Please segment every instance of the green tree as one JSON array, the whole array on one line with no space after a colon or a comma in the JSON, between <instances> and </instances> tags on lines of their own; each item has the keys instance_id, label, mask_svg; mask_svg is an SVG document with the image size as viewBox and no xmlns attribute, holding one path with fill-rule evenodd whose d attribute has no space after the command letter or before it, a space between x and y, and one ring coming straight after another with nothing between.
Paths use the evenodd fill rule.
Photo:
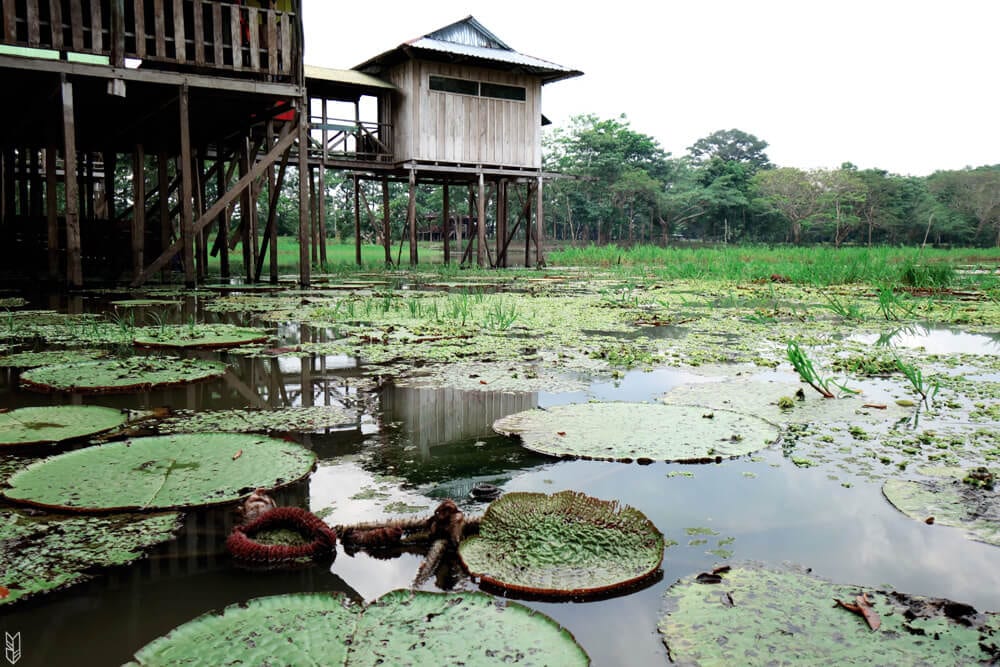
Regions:
<instances>
[{"instance_id":1,"label":"green tree","mask_svg":"<svg viewBox=\"0 0 1000 667\"><path fill-rule=\"evenodd\" d=\"M769 144L749 133L736 129L720 130L698 140L687 150L696 166L702 166L714 159L720 160L724 163L734 162L742 165L748 177L752 177L758 171L772 167L771 163L765 151Z\"/></svg>"},{"instance_id":2,"label":"green tree","mask_svg":"<svg viewBox=\"0 0 1000 667\"><path fill-rule=\"evenodd\" d=\"M991 242L1000 248L1000 165L953 171L943 171L937 172L928 178L928 188L940 202L957 212L967 216L975 222L975 236L980 237L989 231L991 235Z\"/></svg>"},{"instance_id":3,"label":"green tree","mask_svg":"<svg viewBox=\"0 0 1000 667\"><path fill-rule=\"evenodd\" d=\"M756 174L754 181L760 193L760 201L763 208L781 215L787 221L787 230L785 240L797 244L801 243L803 230L821 210L821 190L813 175L797 168L784 167L761 171Z\"/></svg>"}]
</instances>

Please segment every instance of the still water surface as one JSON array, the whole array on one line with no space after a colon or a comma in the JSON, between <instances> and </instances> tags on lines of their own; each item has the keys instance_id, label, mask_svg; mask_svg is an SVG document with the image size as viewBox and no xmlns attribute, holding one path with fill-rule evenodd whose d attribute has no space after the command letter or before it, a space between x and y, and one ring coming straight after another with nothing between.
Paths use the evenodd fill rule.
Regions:
<instances>
[{"instance_id":1,"label":"still water surface","mask_svg":"<svg viewBox=\"0 0 1000 667\"><path fill-rule=\"evenodd\" d=\"M279 493L279 503L307 506L316 511L333 507L332 524L363 520L388 501L432 507L442 497L457 496L468 513L484 509L464 497L476 481L491 481L510 491L556 492L567 488L632 505L646 514L673 544L666 549L661 577L626 595L590 602L524 602L546 613L570 630L598 665L663 665L668 659L656 629L663 592L672 581L725 562L756 561L799 564L838 582L895 588L909 593L947 597L969 603L981 611L1000 610L1000 549L965 539L957 530L908 520L884 500L877 482L817 468L796 468L776 446L757 455L710 465L630 464L555 460L529 452L490 431L493 420L516 411L590 399L648 401L681 384L713 380L675 369L630 372L617 382L595 381L586 392L547 394L384 387L376 399L362 399L355 388L364 369L351 357L248 359L222 353L200 354L230 361L234 371L223 380L167 391L95 397L32 394L18 389L15 371L0 376L0 405L7 408L77 402L136 409L165 406L195 410L361 403L365 413L353 427L296 437L318 454L321 463L308 481ZM234 518L228 509L190 513L180 537L133 566L116 569L89 582L3 610L0 622L5 632L21 632L23 656L18 665L109 665L122 663L148 641L205 612L254 597L300 591L342 591L356 600L370 601L393 589L410 585L421 559L415 553L388 560L340 552L334 561L291 572L250 572L232 567L222 544ZM279 327L280 346L323 335L291 323ZM427 584L428 589L473 587L455 568ZM99 311L107 307L105 298L73 303L73 309ZM188 301L179 315L213 318ZM357 498L373 487L388 497Z\"/></svg>"}]
</instances>

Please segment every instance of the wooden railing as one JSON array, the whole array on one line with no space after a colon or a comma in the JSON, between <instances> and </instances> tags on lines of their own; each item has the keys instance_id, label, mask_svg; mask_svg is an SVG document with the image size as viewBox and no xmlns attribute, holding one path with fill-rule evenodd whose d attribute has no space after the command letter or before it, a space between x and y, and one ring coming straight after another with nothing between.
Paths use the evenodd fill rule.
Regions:
<instances>
[{"instance_id":1,"label":"wooden railing","mask_svg":"<svg viewBox=\"0 0 1000 667\"><path fill-rule=\"evenodd\" d=\"M348 160L391 161L393 157L392 140L392 128L389 124L366 121L345 120L313 116L310 120L310 158L324 160Z\"/></svg>"},{"instance_id":2,"label":"wooden railing","mask_svg":"<svg viewBox=\"0 0 1000 667\"><path fill-rule=\"evenodd\" d=\"M301 66L301 51L294 14L231 2L208 0L0 0L3 21L0 42L6 45L107 56L111 65L122 67L126 58L233 72L268 75L274 80L295 79Z\"/></svg>"}]
</instances>

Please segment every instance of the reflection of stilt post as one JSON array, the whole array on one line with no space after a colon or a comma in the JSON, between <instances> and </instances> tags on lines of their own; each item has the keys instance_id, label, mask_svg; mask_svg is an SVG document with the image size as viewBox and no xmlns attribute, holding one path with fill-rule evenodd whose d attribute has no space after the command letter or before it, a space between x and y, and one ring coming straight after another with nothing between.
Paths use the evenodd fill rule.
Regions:
<instances>
[{"instance_id":1,"label":"reflection of stilt post","mask_svg":"<svg viewBox=\"0 0 1000 667\"><path fill-rule=\"evenodd\" d=\"M477 222L477 266L482 267L486 265L486 254L485 203L486 199L485 192L485 180L484 175L481 171L478 176Z\"/></svg>"},{"instance_id":2,"label":"reflection of stilt post","mask_svg":"<svg viewBox=\"0 0 1000 667\"><path fill-rule=\"evenodd\" d=\"M70 287L82 288L82 275L80 225L79 218L80 204L77 177L77 164L73 93L73 87L64 73L61 77L61 92L63 112L64 148L64 168L66 207L65 211L66 225L67 278Z\"/></svg>"},{"instance_id":3,"label":"reflection of stilt post","mask_svg":"<svg viewBox=\"0 0 1000 667\"><path fill-rule=\"evenodd\" d=\"M314 356L310 356L301 358L300 375L300 395L302 407L313 407L312 367ZM311 332L308 324L302 324L300 331L300 338L303 344L311 343Z\"/></svg>"},{"instance_id":4,"label":"reflection of stilt post","mask_svg":"<svg viewBox=\"0 0 1000 667\"><path fill-rule=\"evenodd\" d=\"M416 171L410 168L409 175L409 194L407 214L407 222L409 231L410 251L410 266L418 264L417 234L416 221Z\"/></svg>"},{"instance_id":5,"label":"reflection of stilt post","mask_svg":"<svg viewBox=\"0 0 1000 667\"><path fill-rule=\"evenodd\" d=\"M442 222L441 229L443 244L443 249L444 255L443 260L445 265L450 264L450 217L449 186L446 181L443 186L442 199Z\"/></svg>"}]
</instances>

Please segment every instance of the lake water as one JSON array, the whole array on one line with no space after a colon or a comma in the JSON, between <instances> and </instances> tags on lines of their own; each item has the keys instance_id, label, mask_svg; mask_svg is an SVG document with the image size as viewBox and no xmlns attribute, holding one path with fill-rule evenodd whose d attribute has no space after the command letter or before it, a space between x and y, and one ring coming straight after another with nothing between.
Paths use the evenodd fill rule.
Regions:
<instances>
[{"instance_id":1,"label":"lake water","mask_svg":"<svg viewBox=\"0 0 1000 667\"><path fill-rule=\"evenodd\" d=\"M510 393L395 387L388 383L353 427L298 436L321 460L310 480L278 493L279 502L332 511L328 522L364 521L378 507L393 502L432 508L440 498L454 494L469 514L485 509L464 495L475 481L491 481L509 491L554 492L568 488L637 507L673 542L665 551L661 575L625 595L589 602L527 602L569 629L598 665L663 665L668 657L656 629L664 590L673 581L724 562L796 563L834 581L950 598L971 604L981 611L1000 610L1000 549L966 539L958 530L909 520L884 500L878 482L825 467L797 468L777 445L754 456L705 465L633 464L556 460L529 452L510 440L492 435L493 420L524 409L590 400L652 401L677 385L718 380L688 371L665 368L650 372L630 371L617 381L601 380L576 393ZM334 561L290 572L251 572L233 567L222 544L234 520L228 508L190 513L180 537L135 564L98 575L93 581L0 610L3 631L21 633L23 657L18 665L105 665L122 663L148 641L203 613L254 597L300 591L341 591L358 600L370 601L392 589L409 586L422 559L413 553L387 560L339 551ZM167 391L81 398L21 391L14 370L0 375L0 406L7 408L76 402L134 409L167 406L199 410L229 408L351 404L358 399L356 384L364 370L352 356L251 359L216 352L196 354L231 361L235 372L220 380ZM424 586L430 590L474 587L455 567ZM108 308L105 296L64 303L42 303L35 306L101 312ZM927 348L951 350L964 339L957 333L924 341ZM179 322L192 315L212 319L190 298L177 308ZM295 345L303 331L291 324L281 327L279 345ZM995 340L974 335L969 342L997 355ZM913 333L900 345L916 344Z\"/></svg>"}]
</instances>

